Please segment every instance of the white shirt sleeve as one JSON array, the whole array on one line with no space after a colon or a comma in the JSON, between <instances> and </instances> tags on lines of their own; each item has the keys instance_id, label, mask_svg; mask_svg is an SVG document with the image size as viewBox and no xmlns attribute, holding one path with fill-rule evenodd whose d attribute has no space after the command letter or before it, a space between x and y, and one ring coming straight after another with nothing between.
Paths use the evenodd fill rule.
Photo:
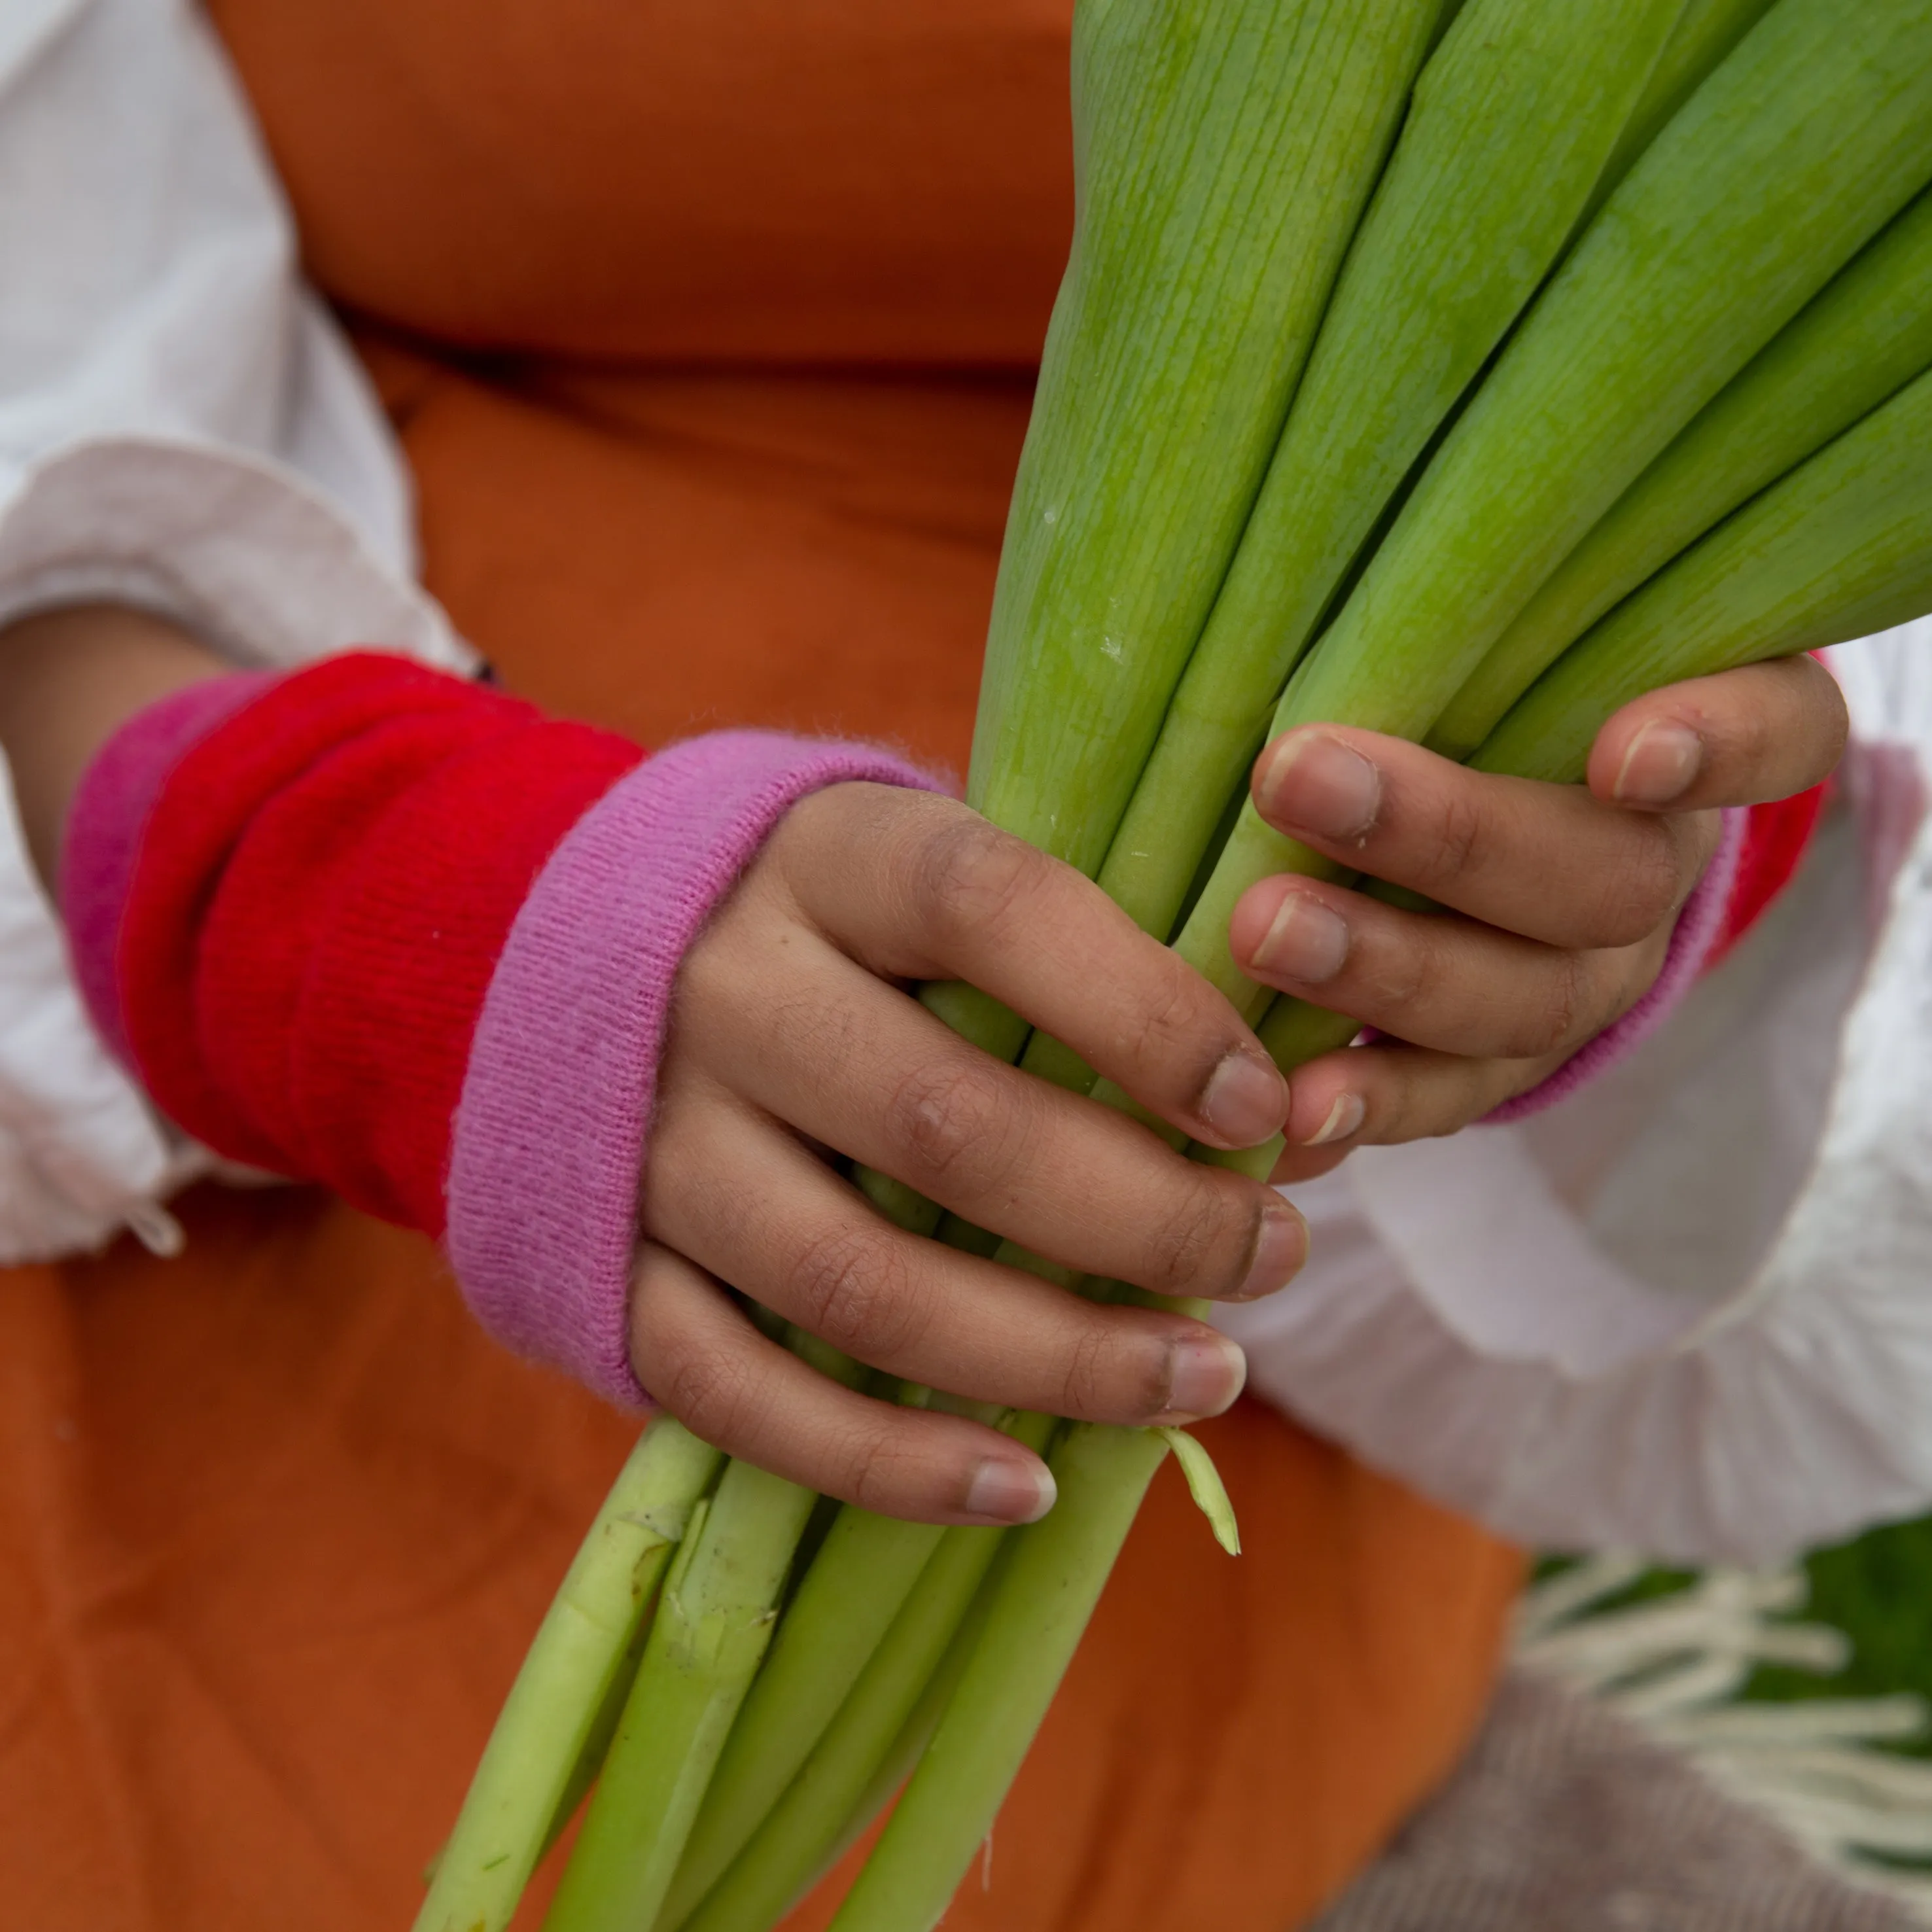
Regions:
<instances>
[{"instance_id":1,"label":"white shirt sleeve","mask_svg":"<svg viewBox=\"0 0 1932 1932\"><path fill-rule=\"evenodd\" d=\"M1856 736L1837 800L1794 886L1650 1042L1591 1087L1532 1120L1402 1148L1364 1150L1316 1186L1291 1190L1313 1224L1313 1260L1302 1280L1275 1299L1226 1318L1250 1351L1252 1385L1373 1463L1537 1549L1632 1548L1666 1560L1762 1562L1932 1504L1932 824L1925 812L1932 733L1932 620L1833 652Z\"/></svg>"},{"instance_id":2,"label":"white shirt sleeve","mask_svg":"<svg viewBox=\"0 0 1932 1932\"><path fill-rule=\"evenodd\" d=\"M185 0L13 0L0 19L0 624L36 609L90 598L128 602L182 621L238 662L286 665L358 644L379 643L460 670L474 661L412 578L412 512L404 466L358 364L296 270L292 225L242 97L212 30ZM170 1236L158 1202L209 1162L163 1126L92 1032L70 981L58 923L27 862L9 782L0 783L0 1264L95 1246L128 1225L158 1244Z\"/></svg>"}]
</instances>

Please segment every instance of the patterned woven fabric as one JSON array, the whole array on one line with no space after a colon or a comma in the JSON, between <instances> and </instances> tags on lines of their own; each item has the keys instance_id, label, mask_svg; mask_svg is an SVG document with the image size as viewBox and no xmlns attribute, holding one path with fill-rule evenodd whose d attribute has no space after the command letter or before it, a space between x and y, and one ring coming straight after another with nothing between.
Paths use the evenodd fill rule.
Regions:
<instances>
[{"instance_id":1,"label":"patterned woven fabric","mask_svg":"<svg viewBox=\"0 0 1932 1932\"><path fill-rule=\"evenodd\" d=\"M1904 1904L1828 1873L1763 1816L1720 1792L1702 1773L1594 1700L1520 1668L1504 1677L1476 1744L1453 1779L1413 1818L1384 1853L1309 1929L1309 1932L1916 1932L1924 1923Z\"/></svg>"}]
</instances>

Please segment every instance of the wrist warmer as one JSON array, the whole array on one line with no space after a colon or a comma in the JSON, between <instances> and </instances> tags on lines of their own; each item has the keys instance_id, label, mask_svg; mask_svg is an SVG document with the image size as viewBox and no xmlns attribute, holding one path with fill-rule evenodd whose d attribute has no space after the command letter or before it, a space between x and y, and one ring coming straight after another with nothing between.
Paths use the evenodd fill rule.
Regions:
<instances>
[{"instance_id":1,"label":"wrist warmer","mask_svg":"<svg viewBox=\"0 0 1932 1932\"><path fill-rule=\"evenodd\" d=\"M643 1400L626 1355L625 1300L651 1100L673 978L686 948L784 809L810 789L850 777L929 786L925 776L878 752L760 734L716 734L644 762L634 744L403 658L355 652L283 676L239 674L186 688L138 715L102 748L76 789L64 847L60 895L81 988L101 1032L176 1125L230 1159L332 1186L368 1213L446 1238L470 1305L500 1340L568 1370L616 1400Z\"/></svg>"},{"instance_id":2,"label":"wrist warmer","mask_svg":"<svg viewBox=\"0 0 1932 1932\"><path fill-rule=\"evenodd\" d=\"M1528 1118L1568 1098L1628 1057L1661 1028L1702 975L1714 969L1754 926L1792 878L1814 836L1828 790L1828 784L1773 804L1726 809L1719 849L1678 916L1663 968L1642 1000L1544 1080L1484 1116L1486 1124L1501 1124Z\"/></svg>"},{"instance_id":3,"label":"wrist warmer","mask_svg":"<svg viewBox=\"0 0 1932 1932\"><path fill-rule=\"evenodd\" d=\"M448 1182L450 1257L480 1318L514 1349L562 1366L588 1385L620 1402L641 1399L629 1366L624 1322L639 1180L676 965L712 909L788 807L808 792L839 781L867 780L937 790L928 776L870 748L742 730L718 733L672 746L619 782L568 834L518 914L484 1004L454 1130ZM559 1095L575 1096L571 1114L559 1118Z\"/></svg>"}]
</instances>

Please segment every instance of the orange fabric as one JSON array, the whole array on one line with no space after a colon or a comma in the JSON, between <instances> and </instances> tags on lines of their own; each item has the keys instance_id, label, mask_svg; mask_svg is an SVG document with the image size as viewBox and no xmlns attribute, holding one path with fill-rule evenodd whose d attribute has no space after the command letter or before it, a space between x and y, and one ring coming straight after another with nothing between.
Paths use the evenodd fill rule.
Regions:
<instances>
[{"instance_id":1,"label":"orange fabric","mask_svg":"<svg viewBox=\"0 0 1932 1932\"><path fill-rule=\"evenodd\" d=\"M376 339L364 349L398 421L417 482L428 580L514 689L548 705L612 724L651 744L717 724L752 722L884 740L964 773L994 563L1028 404L1030 382L997 376L822 376L726 372L523 372L515 386L486 383Z\"/></svg>"},{"instance_id":2,"label":"orange fabric","mask_svg":"<svg viewBox=\"0 0 1932 1932\"><path fill-rule=\"evenodd\" d=\"M360 311L448 343L659 360L1030 364L1064 264L1072 219L1067 0L213 0L212 10L242 68L302 225L307 261L329 292Z\"/></svg>"},{"instance_id":3,"label":"orange fabric","mask_svg":"<svg viewBox=\"0 0 1932 1932\"><path fill-rule=\"evenodd\" d=\"M239 1194L208 1188L188 1203L189 1253L164 1262L124 1246L101 1261L10 1272L0 1303L0 1856L12 1922L43 1932L401 1932L528 1636L632 1430L573 1386L514 1363L479 1336L425 1242L305 1192ZM1205 1430L1240 1510L1248 1554L1224 1557L1169 1472L1159 1480L1070 1679L994 1834L990 1892L970 1881L948 1926L985 1932L1282 1932L1353 1868L1454 1757L1477 1715L1519 1565L1510 1553L1253 1404ZM830 1914L822 1899L794 1916L794 1932L817 1932Z\"/></svg>"},{"instance_id":4,"label":"orange fabric","mask_svg":"<svg viewBox=\"0 0 1932 1932\"><path fill-rule=\"evenodd\" d=\"M214 9L289 178L314 269L365 318L362 343L417 476L429 583L518 692L654 741L710 722L760 722L878 736L963 767L980 646L1029 376L1066 230L1066 0L764 0L601 5L574 0L220 0ZM625 1450L630 1426L568 1385L504 1358L472 1328L428 1245L308 1193L208 1190L187 1204L188 1253L163 1262L135 1250L0 1279L0 1858L10 1918L44 1932L375 1932L405 1926L497 1704L576 1537ZM1286 1932L1370 1854L1455 1756L1483 1705L1520 1564L1513 1552L1256 1406L1207 1431L1240 1508L1249 1554L1229 1561L1163 1476L994 1836L990 1892L970 1880L947 1923L985 1932ZM448 344L624 356L598 366L539 355L460 362ZM828 1893L794 1915L795 1932L824 1926Z\"/></svg>"}]
</instances>

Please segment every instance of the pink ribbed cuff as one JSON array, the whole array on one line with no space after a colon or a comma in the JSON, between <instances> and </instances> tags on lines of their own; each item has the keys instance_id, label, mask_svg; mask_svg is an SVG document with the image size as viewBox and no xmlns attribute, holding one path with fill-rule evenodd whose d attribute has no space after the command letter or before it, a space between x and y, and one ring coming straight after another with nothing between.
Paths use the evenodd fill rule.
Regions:
<instances>
[{"instance_id":1,"label":"pink ribbed cuff","mask_svg":"<svg viewBox=\"0 0 1932 1932\"><path fill-rule=\"evenodd\" d=\"M1500 1124L1522 1120L1564 1100L1627 1058L1662 1027L1695 984L1723 930L1750 814L1748 808L1726 808L1719 848L1679 915L1663 968L1643 999L1538 1085L1508 1101L1484 1118L1484 1124Z\"/></svg>"},{"instance_id":2,"label":"pink ribbed cuff","mask_svg":"<svg viewBox=\"0 0 1932 1932\"><path fill-rule=\"evenodd\" d=\"M730 730L672 746L622 779L574 827L548 862L516 919L484 1002L454 1123L447 1187L448 1254L470 1306L485 1328L514 1352L556 1366L613 1402L635 1408L649 1402L628 1360L627 1302L650 1126L676 972L704 922L788 808L813 790L855 779L937 790L932 778L872 747Z\"/></svg>"},{"instance_id":3,"label":"pink ribbed cuff","mask_svg":"<svg viewBox=\"0 0 1932 1932\"><path fill-rule=\"evenodd\" d=\"M120 1000L117 960L121 924L148 819L172 772L197 744L274 681L272 672L251 671L218 676L186 686L142 710L111 737L84 772L71 802L61 854L58 897L77 983L96 1028L124 1066L135 1066Z\"/></svg>"}]
</instances>

